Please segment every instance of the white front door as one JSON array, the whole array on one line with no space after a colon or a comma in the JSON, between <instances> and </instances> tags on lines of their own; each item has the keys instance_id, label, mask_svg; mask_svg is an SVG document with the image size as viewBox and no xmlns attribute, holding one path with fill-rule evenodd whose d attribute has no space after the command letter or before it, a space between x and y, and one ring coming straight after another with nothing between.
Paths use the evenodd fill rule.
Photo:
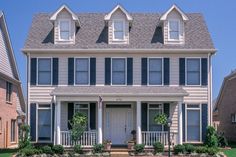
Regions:
<instances>
[{"instance_id":1,"label":"white front door","mask_svg":"<svg viewBox=\"0 0 236 157\"><path fill-rule=\"evenodd\" d=\"M133 128L133 113L131 107L117 107L118 105L117 106L113 108L113 107L106 108L105 119L105 136L106 140L111 140L112 144L117 145L123 145L128 143L126 142L132 138L131 132Z\"/></svg>"}]
</instances>

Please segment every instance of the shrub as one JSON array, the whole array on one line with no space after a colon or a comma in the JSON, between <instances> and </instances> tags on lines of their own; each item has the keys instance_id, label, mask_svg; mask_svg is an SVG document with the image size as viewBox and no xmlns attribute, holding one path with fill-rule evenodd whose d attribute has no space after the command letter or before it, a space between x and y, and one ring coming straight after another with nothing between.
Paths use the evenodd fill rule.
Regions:
<instances>
[{"instance_id":1,"label":"shrub","mask_svg":"<svg viewBox=\"0 0 236 157\"><path fill-rule=\"evenodd\" d=\"M195 147L193 145L189 144L184 144L185 150L186 152L190 154L194 152L195 151Z\"/></svg>"},{"instance_id":2,"label":"shrub","mask_svg":"<svg viewBox=\"0 0 236 157\"><path fill-rule=\"evenodd\" d=\"M210 147L212 148L208 148L207 151L208 155L213 155L217 154L219 150L215 147L216 148Z\"/></svg>"},{"instance_id":3,"label":"shrub","mask_svg":"<svg viewBox=\"0 0 236 157\"><path fill-rule=\"evenodd\" d=\"M218 141L216 131L214 127L210 126L208 126L207 129L206 136L205 145L209 147L217 147L218 145Z\"/></svg>"},{"instance_id":4,"label":"shrub","mask_svg":"<svg viewBox=\"0 0 236 157\"><path fill-rule=\"evenodd\" d=\"M20 156L32 156L36 154L41 154L42 152L42 150L38 149L37 149L31 146L28 146L24 148L19 151Z\"/></svg>"},{"instance_id":5,"label":"shrub","mask_svg":"<svg viewBox=\"0 0 236 157\"><path fill-rule=\"evenodd\" d=\"M228 146L228 142L223 133L221 133L217 135L218 141L218 146L220 147L224 147Z\"/></svg>"},{"instance_id":6,"label":"shrub","mask_svg":"<svg viewBox=\"0 0 236 157\"><path fill-rule=\"evenodd\" d=\"M164 150L164 145L162 143L158 142L154 143L153 145L155 153L162 153Z\"/></svg>"},{"instance_id":7,"label":"shrub","mask_svg":"<svg viewBox=\"0 0 236 157\"><path fill-rule=\"evenodd\" d=\"M64 153L64 149L62 145L54 145L52 148L53 152L57 154L63 154Z\"/></svg>"},{"instance_id":8,"label":"shrub","mask_svg":"<svg viewBox=\"0 0 236 157\"><path fill-rule=\"evenodd\" d=\"M134 147L135 154L136 154L144 152L144 149L145 145L143 144L136 144Z\"/></svg>"},{"instance_id":9,"label":"shrub","mask_svg":"<svg viewBox=\"0 0 236 157\"><path fill-rule=\"evenodd\" d=\"M185 150L185 146L183 145L177 144L179 145L174 146L174 154L178 154L176 155L180 154L184 154Z\"/></svg>"},{"instance_id":10,"label":"shrub","mask_svg":"<svg viewBox=\"0 0 236 157\"><path fill-rule=\"evenodd\" d=\"M93 153L102 153L104 150L104 145L102 144L95 144L93 147Z\"/></svg>"},{"instance_id":11,"label":"shrub","mask_svg":"<svg viewBox=\"0 0 236 157\"><path fill-rule=\"evenodd\" d=\"M52 147L45 145L47 146L43 146L42 148L42 152L46 154L53 154L53 152L51 148Z\"/></svg>"},{"instance_id":12,"label":"shrub","mask_svg":"<svg viewBox=\"0 0 236 157\"><path fill-rule=\"evenodd\" d=\"M196 147L196 153L203 154L203 153L207 153L208 151L207 147L203 146L198 146L200 147Z\"/></svg>"},{"instance_id":13,"label":"shrub","mask_svg":"<svg viewBox=\"0 0 236 157\"><path fill-rule=\"evenodd\" d=\"M29 134L30 130L30 127L28 125L24 124L20 126L19 131L20 132L19 135L19 143L18 145L19 149L22 149L26 147L31 146Z\"/></svg>"},{"instance_id":14,"label":"shrub","mask_svg":"<svg viewBox=\"0 0 236 157\"><path fill-rule=\"evenodd\" d=\"M82 154L82 150L81 145L75 145L74 148L74 152L80 154Z\"/></svg>"}]
</instances>

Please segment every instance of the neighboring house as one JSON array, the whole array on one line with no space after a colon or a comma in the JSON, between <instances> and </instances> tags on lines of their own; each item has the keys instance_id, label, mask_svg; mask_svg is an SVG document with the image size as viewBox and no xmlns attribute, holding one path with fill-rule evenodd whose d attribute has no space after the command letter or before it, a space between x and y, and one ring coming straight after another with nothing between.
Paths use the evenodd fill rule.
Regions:
<instances>
[{"instance_id":1,"label":"neighboring house","mask_svg":"<svg viewBox=\"0 0 236 157\"><path fill-rule=\"evenodd\" d=\"M13 147L17 146L18 140L18 123L17 119L22 117L24 114L25 104L21 86L21 84L14 55L11 44L10 38L8 32L6 23L3 12L0 11L0 148L6 148Z\"/></svg>"},{"instance_id":2,"label":"neighboring house","mask_svg":"<svg viewBox=\"0 0 236 157\"><path fill-rule=\"evenodd\" d=\"M27 56L28 86L27 108L28 122L30 124L32 141L40 143L49 142L66 146L71 146L70 131L71 127L68 121L72 119L74 112L82 112L88 116L88 126L86 131L79 142L84 146L90 146L96 143L102 143L104 139L111 140L113 145L124 145L132 138L131 131L136 129L136 137L137 143L143 143L149 147L156 141L160 141L167 145L167 127L158 125L154 121L154 116L159 113L164 113L172 119L171 132L172 143L202 143L205 138L207 125L211 125L212 66L211 58L216 51L214 47L202 15L197 13L185 13L174 5L164 14L154 13L129 13L122 6L118 5L110 13L81 13L77 14L71 11L67 6L63 5L55 13L40 13L35 15L24 47L22 51Z\"/></svg>"},{"instance_id":3,"label":"neighboring house","mask_svg":"<svg viewBox=\"0 0 236 157\"><path fill-rule=\"evenodd\" d=\"M213 122L219 133L224 133L225 137L230 141L236 141L236 104L236 71L233 71L232 73L225 77L221 87L221 89L217 99L215 107L213 111Z\"/></svg>"}]
</instances>

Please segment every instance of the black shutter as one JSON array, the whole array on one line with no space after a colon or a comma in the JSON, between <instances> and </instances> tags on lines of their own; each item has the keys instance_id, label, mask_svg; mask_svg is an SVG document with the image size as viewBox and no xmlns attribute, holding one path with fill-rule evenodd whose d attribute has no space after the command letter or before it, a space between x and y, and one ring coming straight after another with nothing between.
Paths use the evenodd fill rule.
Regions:
<instances>
[{"instance_id":1,"label":"black shutter","mask_svg":"<svg viewBox=\"0 0 236 157\"><path fill-rule=\"evenodd\" d=\"M143 131L147 131L147 114L148 110L147 112L148 107L147 109L147 103L142 103L141 106L141 113L142 111L141 116L141 130Z\"/></svg>"},{"instance_id":2,"label":"black shutter","mask_svg":"<svg viewBox=\"0 0 236 157\"><path fill-rule=\"evenodd\" d=\"M185 134L186 136L185 130L185 126L186 128L185 123L185 113L186 115L185 110L185 104L182 104L182 139L183 137L182 141L185 142Z\"/></svg>"},{"instance_id":3,"label":"black shutter","mask_svg":"<svg viewBox=\"0 0 236 157\"><path fill-rule=\"evenodd\" d=\"M147 85L147 72L148 74L147 69L147 65L148 67L147 62L147 58L142 58L141 65L142 73L141 71L142 77L141 76L142 84L143 85Z\"/></svg>"},{"instance_id":4,"label":"black shutter","mask_svg":"<svg viewBox=\"0 0 236 157\"><path fill-rule=\"evenodd\" d=\"M90 103L90 128L91 130L95 130L96 128L96 103Z\"/></svg>"},{"instance_id":5,"label":"black shutter","mask_svg":"<svg viewBox=\"0 0 236 157\"><path fill-rule=\"evenodd\" d=\"M35 103L31 103L30 106L30 131L31 141L36 141L36 104Z\"/></svg>"},{"instance_id":6,"label":"black shutter","mask_svg":"<svg viewBox=\"0 0 236 157\"><path fill-rule=\"evenodd\" d=\"M202 106L202 141L204 142L206 137L206 133L208 124L208 105L206 104L202 104L201 108Z\"/></svg>"},{"instance_id":7,"label":"black shutter","mask_svg":"<svg viewBox=\"0 0 236 157\"><path fill-rule=\"evenodd\" d=\"M105 58L105 85L110 85L111 83L111 58Z\"/></svg>"},{"instance_id":8,"label":"black shutter","mask_svg":"<svg viewBox=\"0 0 236 157\"><path fill-rule=\"evenodd\" d=\"M202 82L203 87L204 86L208 85L208 63L207 58L202 58L201 61L201 67L202 81L201 79Z\"/></svg>"},{"instance_id":9,"label":"black shutter","mask_svg":"<svg viewBox=\"0 0 236 157\"><path fill-rule=\"evenodd\" d=\"M53 58L53 85L58 85L58 58Z\"/></svg>"},{"instance_id":10,"label":"black shutter","mask_svg":"<svg viewBox=\"0 0 236 157\"><path fill-rule=\"evenodd\" d=\"M133 58L127 58L127 85L132 85L133 83Z\"/></svg>"},{"instance_id":11,"label":"black shutter","mask_svg":"<svg viewBox=\"0 0 236 157\"><path fill-rule=\"evenodd\" d=\"M164 85L169 85L170 79L170 59L168 58L164 58Z\"/></svg>"},{"instance_id":12,"label":"black shutter","mask_svg":"<svg viewBox=\"0 0 236 157\"><path fill-rule=\"evenodd\" d=\"M90 58L90 85L95 85L96 83L96 58Z\"/></svg>"},{"instance_id":13,"label":"black shutter","mask_svg":"<svg viewBox=\"0 0 236 157\"><path fill-rule=\"evenodd\" d=\"M179 61L179 84L181 85L185 85L185 58L180 58Z\"/></svg>"},{"instance_id":14,"label":"black shutter","mask_svg":"<svg viewBox=\"0 0 236 157\"><path fill-rule=\"evenodd\" d=\"M53 102L52 107L52 135L54 135L54 131L55 117L55 105ZM54 136L52 136L52 141L54 141Z\"/></svg>"},{"instance_id":15,"label":"black shutter","mask_svg":"<svg viewBox=\"0 0 236 157\"><path fill-rule=\"evenodd\" d=\"M74 85L74 58L68 58L68 85Z\"/></svg>"},{"instance_id":16,"label":"black shutter","mask_svg":"<svg viewBox=\"0 0 236 157\"><path fill-rule=\"evenodd\" d=\"M74 112L74 103L68 103L68 129L70 130L72 128L70 124L70 122L73 118Z\"/></svg>"},{"instance_id":17,"label":"black shutter","mask_svg":"<svg viewBox=\"0 0 236 157\"><path fill-rule=\"evenodd\" d=\"M36 77L37 73L36 75L37 67L37 58L31 58L31 62L30 69L31 67L30 72L31 76L30 77L30 81L31 85L36 85Z\"/></svg>"},{"instance_id":18,"label":"black shutter","mask_svg":"<svg viewBox=\"0 0 236 157\"><path fill-rule=\"evenodd\" d=\"M170 108L170 104L168 103L164 103L164 114L169 118L170 114L170 110L169 112ZM168 131L168 129L167 125L164 125L164 131Z\"/></svg>"}]
</instances>

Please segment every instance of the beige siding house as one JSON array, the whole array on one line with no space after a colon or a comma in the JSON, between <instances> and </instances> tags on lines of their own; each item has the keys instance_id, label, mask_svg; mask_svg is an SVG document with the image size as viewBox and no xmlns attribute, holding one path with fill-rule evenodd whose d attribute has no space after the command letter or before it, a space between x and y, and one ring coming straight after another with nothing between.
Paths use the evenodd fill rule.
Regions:
<instances>
[{"instance_id":1,"label":"beige siding house","mask_svg":"<svg viewBox=\"0 0 236 157\"><path fill-rule=\"evenodd\" d=\"M154 116L161 113L166 114L172 121L171 130L171 139L173 144L192 143L200 143L204 141L206 132L206 127L212 123L211 115L212 69L211 59L216 50L213 45L202 15L194 13L184 13L174 4L166 13L130 13L118 4L110 13L83 13L77 14L71 11L67 6L63 5L53 14L40 13L35 15L32 24L23 52L27 56L28 68L28 96L27 100L28 114L28 122L31 126L31 136L33 142L50 142L56 144L61 144L66 147L72 146L70 131L71 127L68 122L73 116L74 112L82 112L88 116L88 128L79 142L84 146L91 146L96 143L101 143L105 140L111 140L113 145L126 145L132 138L131 130L136 130L136 143L144 143L147 147L158 141L167 144L167 127L154 124Z\"/></svg>"}]
</instances>

